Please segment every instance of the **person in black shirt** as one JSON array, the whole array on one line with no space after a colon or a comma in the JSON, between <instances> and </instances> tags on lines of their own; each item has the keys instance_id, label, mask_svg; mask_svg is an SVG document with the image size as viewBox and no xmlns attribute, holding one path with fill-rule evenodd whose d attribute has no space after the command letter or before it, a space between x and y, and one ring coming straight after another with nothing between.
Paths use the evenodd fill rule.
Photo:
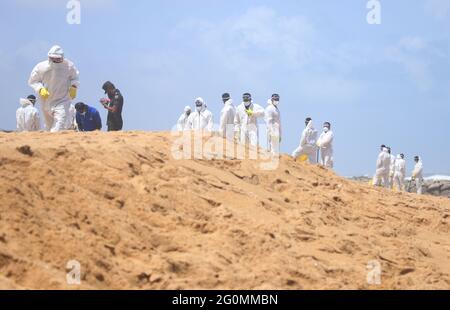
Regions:
<instances>
[{"instance_id":1,"label":"person in black shirt","mask_svg":"<svg viewBox=\"0 0 450 310\"><path fill-rule=\"evenodd\" d=\"M108 110L107 123L108 131L121 131L123 127L122 111L123 107L124 101L123 97L120 91L115 87L113 83L108 81L104 83L102 88L109 97L99 100L106 110Z\"/></svg>"}]
</instances>

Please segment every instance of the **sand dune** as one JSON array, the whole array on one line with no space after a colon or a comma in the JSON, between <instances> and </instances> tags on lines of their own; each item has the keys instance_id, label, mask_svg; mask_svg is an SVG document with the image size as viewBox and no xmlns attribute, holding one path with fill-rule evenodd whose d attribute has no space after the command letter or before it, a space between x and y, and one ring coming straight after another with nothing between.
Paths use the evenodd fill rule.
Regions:
<instances>
[{"instance_id":1,"label":"sand dune","mask_svg":"<svg viewBox=\"0 0 450 310\"><path fill-rule=\"evenodd\" d=\"M261 171L257 161L225 160L174 160L170 153L172 138L168 133L122 133L0 134L0 289L336 289L450 289L450 200L445 198L421 197L412 194L394 193L346 180L322 168L295 162L284 156L277 171ZM72 259L81 263L82 286L69 286L66 282L66 265ZM367 283L367 263L374 260L382 264L381 286L372 286Z\"/></svg>"}]
</instances>

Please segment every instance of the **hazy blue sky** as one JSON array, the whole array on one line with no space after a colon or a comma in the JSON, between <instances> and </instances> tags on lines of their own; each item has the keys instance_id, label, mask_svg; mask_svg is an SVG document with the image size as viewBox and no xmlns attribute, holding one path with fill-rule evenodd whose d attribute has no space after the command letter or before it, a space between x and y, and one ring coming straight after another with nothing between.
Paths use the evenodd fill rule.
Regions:
<instances>
[{"instance_id":1,"label":"hazy blue sky","mask_svg":"<svg viewBox=\"0 0 450 310\"><path fill-rule=\"evenodd\" d=\"M367 0L259 0L164 0L156 1L82 0L81 26L66 24L66 0L0 0L0 86L0 129L15 129L15 113L20 97L32 93L26 82L35 63L45 59L49 48L58 43L65 49L67 57L76 63L81 73L79 100L98 107L98 99L102 96L101 85L106 80L112 80L123 93L125 100L124 116L126 129L153 130L169 130L175 123L184 106L190 104L198 96L204 97L217 120L222 104L220 97L223 92L230 92L237 103L243 92L251 91L256 102L264 105L273 92L280 92L284 126L283 151L290 153L298 144L305 117L312 116L318 126L325 121L332 121L336 137L335 144L336 169L341 175L373 174L379 144L391 145L395 153L404 152L408 158L408 172L412 169L411 157L419 153L424 159L426 172L450 173L450 0L382 0L382 25L370 25L366 22Z\"/></svg>"}]
</instances>

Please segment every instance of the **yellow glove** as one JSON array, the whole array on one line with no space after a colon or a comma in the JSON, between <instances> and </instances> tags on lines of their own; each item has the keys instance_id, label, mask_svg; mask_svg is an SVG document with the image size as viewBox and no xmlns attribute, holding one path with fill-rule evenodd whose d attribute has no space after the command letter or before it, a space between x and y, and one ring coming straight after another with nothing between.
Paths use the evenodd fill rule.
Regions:
<instances>
[{"instance_id":1,"label":"yellow glove","mask_svg":"<svg viewBox=\"0 0 450 310\"><path fill-rule=\"evenodd\" d=\"M300 162L304 162L308 161L309 157L308 159L308 155L304 154L300 156L299 159Z\"/></svg>"},{"instance_id":2,"label":"yellow glove","mask_svg":"<svg viewBox=\"0 0 450 310\"><path fill-rule=\"evenodd\" d=\"M246 110L247 115L251 117L252 115L253 117L254 112L251 110Z\"/></svg>"},{"instance_id":3,"label":"yellow glove","mask_svg":"<svg viewBox=\"0 0 450 310\"><path fill-rule=\"evenodd\" d=\"M42 99L46 100L47 99L48 99L50 95L49 91L45 88L41 88L39 92L40 95Z\"/></svg>"},{"instance_id":4,"label":"yellow glove","mask_svg":"<svg viewBox=\"0 0 450 310\"><path fill-rule=\"evenodd\" d=\"M77 87L73 86L71 86L69 90L69 93L70 97L72 100L76 98L77 94Z\"/></svg>"}]
</instances>

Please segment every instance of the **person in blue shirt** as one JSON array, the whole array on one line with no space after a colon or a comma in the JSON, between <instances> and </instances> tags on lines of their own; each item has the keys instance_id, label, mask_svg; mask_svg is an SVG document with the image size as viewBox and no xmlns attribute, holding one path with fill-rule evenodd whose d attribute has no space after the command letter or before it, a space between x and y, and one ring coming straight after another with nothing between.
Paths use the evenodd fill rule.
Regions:
<instances>
[{"instance_id":1,"label":"person in blue shirt","mask_svg":"<svg viewBox=\"0 0 450 310\"><path fill-rule=\"evenodd\" d=\"M80 102L75 105L76 113L76 121L78 126L78 130L82 132L86 132L100 130L102 129L102 123L100 115L98 110L83 103Z\"/></svg>"}]
</instances>

